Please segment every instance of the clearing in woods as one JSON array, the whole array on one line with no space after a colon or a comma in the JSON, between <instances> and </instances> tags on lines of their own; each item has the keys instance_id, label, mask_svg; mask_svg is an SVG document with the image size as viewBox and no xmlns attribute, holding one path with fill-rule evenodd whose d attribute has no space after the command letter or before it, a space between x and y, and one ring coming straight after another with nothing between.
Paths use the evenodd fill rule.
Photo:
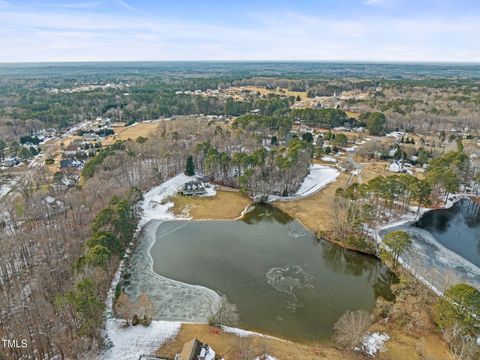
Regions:
<instances>
[{"instance_id":1,"label":"clearing in woods","mask_svg":"<svg viewBox=\"0 0 480 360\"><path fill-rule=\"evenodd\" d=\"M218 190L216 195L212 197L202 197L184 196L180 194L176 195L173 199L174 205L173 211L175 215L190 217L197 220L229 220L239 218L242 212L252 201L246 196L237 191Z\"/></svg>"},{"instance_id":2,"label":"clearing in woods","mask_svg":"<svg viewBox=\"0 0 480 360\"><path fill-rule=\"evenodd\" d=\"M274 94L277 95L293 96L295 97L299 96L302 100L307 99L307 95L305 91L292 91L292 90L277 88L279 89L267 89L262 87L250 86L247 86L243 87L233 87L228 90L234 90L239 91L246 90L259 93L262 95Z\"/></svg>"},{"instance_id":3,"label":"clearing in woods","mask_svg":"<svg viewBox=\"0 0 480 360\"><path fill-rule=\"evenodd\" d=\"M157 122L142 122L127 126L119 126L113 128L115 132L114 136L110 136L101 142L103 146L110 145L114 143L118 140L126 140L130 139L134 141L139 137L148 137L157 130L160 124Z\"/></svg>"}]
</instances>

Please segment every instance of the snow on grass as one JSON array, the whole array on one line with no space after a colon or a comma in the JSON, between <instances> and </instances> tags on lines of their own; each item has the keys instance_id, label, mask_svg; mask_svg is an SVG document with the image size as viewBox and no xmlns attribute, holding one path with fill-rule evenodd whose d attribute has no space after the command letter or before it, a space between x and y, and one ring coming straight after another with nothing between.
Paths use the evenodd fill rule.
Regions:
<instances>
[{"instance_id":1,"label":"snow on grass","mask_svg":"<svg viewBox=\"0 0 480 360\"><path fill-rule=\"evenodd\" d=\"M7 195L10 191L14 188L18 181L18 178L16 177L6 181L0 185L0 199Z\"/></svg>"},{"instance_id":2,"label":"snow on grass","mask_svg":"<svg viewBox=\"0 0 480 360\"><path fill-rule=\"evenodd\" d=\"M333 157L329 156L323 156L321 159L322 161L336 163L337 161L338 160Z\"/></svg>"},{"instance_id":3,"label":"snow on grass","mask_svg":"<svg viewBox=\"0 0 480 360\"><path fill-rule=\"evenodd\" d=\"M317 164L313 164L310 168L310 172L305 178L302 184L295 194L287 197L275 196L273 195L269 196L269 201L282 200L294 200L303 198L314 194L324 188L328 184L332 182L340 175L339 171L331 167Z\"/></svg>"},{"instance_id":4,"label":"snow on grass","mask_svg":"<svg viewBox=\"0 0 480 360\"><path fill-rule=\"evenodd\" d=\"M110 348L102 356L103 359L138 359L141 354L152 354L166 341L176 335L181 326L180 322L163 321L153 320L150 326L146 327L140 325L133 327L124 327L125 321L114 318L113 307L116 286L119 282L121 275L126 263L124 258L121 262L115 274L107 296L106 305L106 313L107 319L104 331L104 335ZM139 205L143 209L143 214L138 226L137 233L151 220L171 220L176 218L174 214L169 211L174 206L168 199L178 193L186 182L197 179L194 177L187 176L183 174L179 174L144 194L144 198ZM216 193L215 188L207 188L207 194L203 196L214 196ZM130 254L130 249L127 249L126 253Z\"/></svg>"},{"instance_id":5,"label":"snow on grass","mask_svg":"<svg viewBox=\"0 0 480 360\"><path fill-rule=\"evenodd\" d=\"M389 340L390 338L388 334L375 332L375 333L365 335L362 340L361 344L354 350L359 351L371 357L375 357L378 352L384 351L384 346L385 342Z\"/></svg>"},{"instance_id":6,"label":"snow on grass","mask_svg":"<svg viewBox=\"0 0 480 360\"><path fill-rule=\"evenodd\" d=\"M184 184L189 181L196 180L196 176L188 176L184 174L178 174L178 175L168 180L144 194L144 199L140 205L143 210L143 215L139 223L139 229L151 220L171 220L176 218L174 214L170 211L174 204L166 200L175 195L182 189ZM205 196L214 196L216 193L215 188L211 187L206 189L207 193Z\"/></svg>"},{"instance_id":7,"label":"snow on grass","mask_svg":"<svg viewBox=\"0 0 480 360\"><path fill-rule=\"evenodd\" d=\"M141 325L125 327L125 320L107 319L107 325L109 332L109 337L112 347L103 354L102 359L107 360L115 360L119 359L128 360L138 360L141 355L152 355L166 342L170 339L174 338L180 329L181 323L177 322L161 321L154 321L147 327Z\"/></svg>"},{"instance_id":8,"label":"snow on grass","mask_svg":"<svg viewBox=\"0 0 480 360\"><path fill-rule=\"evenodd\" d=\"M221 326L222 330L226 333L232 334L238 337L250 337L255 336L268 338L277 340L282 341L286 341L286 340L276 337L270 335L266 335L261 333L245 330L238 328L226 326Z\"/></svg>"},{"instance_id":9,"label":"snow on grass","mask_svg":"<svg viewBox=\"0 0 480 360\"><path fill-rule=\"evenodd\" d=\"M222 326L223 332L233 334L239 337L262 336L261 335L261 334L237 328L225 326Z\"/></svg>"}]
</instances>

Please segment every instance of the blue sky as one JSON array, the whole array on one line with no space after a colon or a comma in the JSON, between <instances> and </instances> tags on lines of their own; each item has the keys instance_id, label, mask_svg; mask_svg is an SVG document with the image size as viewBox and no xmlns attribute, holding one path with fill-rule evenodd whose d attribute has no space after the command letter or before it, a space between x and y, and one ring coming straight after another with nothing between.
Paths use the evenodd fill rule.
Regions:
<instances>
[{"instance_id":1,"label":"blue sky","mask_svg":"<svg viewBox=\"0 0 480 360\"><path fill-rule=\"evenodd\" d=\"M387 61L445 61L480 62L480 1L476 0L261 0L254 1L186 0L155 1L151 0L0 0L0 62L33 61L222 60L334 60Z\"/></svg>"}]
</instances>

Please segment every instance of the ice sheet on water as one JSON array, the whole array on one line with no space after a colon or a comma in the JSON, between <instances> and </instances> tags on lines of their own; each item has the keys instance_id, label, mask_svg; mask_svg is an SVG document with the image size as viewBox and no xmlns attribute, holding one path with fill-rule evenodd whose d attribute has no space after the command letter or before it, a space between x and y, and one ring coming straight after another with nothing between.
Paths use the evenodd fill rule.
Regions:
<instances>
[{"instance_id":1,"label":"ice sheet on water","mask_svg":"<svg viewBox=\"0 0 480 360\"><path fill-rule=\"evenodd\" d=\"M125 288L126 293L134 300L143 292L149 295L155 306L156 311L154 318L160 320L202 322L206 322L211 315L215 312L218 307L220 300L219 295L213 290L200 286L187 284L163 277L153 271L153 260L150 254L150 250L156 239L156 232L162 221L152 221L144 227L144 235L135 253L132 257L130 269L131 276L129 283Z\"/></svg>"},{"instance_id":2,"label":"ice sheet on water","mask_svg":"<svg viewBox=\"0 0 480 360\"><path fill-rule=\"evenodd\" d=\"M288 294L292 296L292 300L287 302L287 308L288 308L294 311L304 305L296 297L296 292L301 289L314 287L311 283L311 276L306 273L303 268L297 265L292 266L278 267L273 267L268 270L266 274L267 283L280 292Z\"/></svg>"},{"instance_id":3,"label":"ice sheet on water","mask_svg":"<svg viewBox=\"0 0 480 360\"><path fill-rule=\"evenodd\" d=\"M441 292L445 291L447 287L460 282L464 282L480 289L480 269L469 261L439 243L431 233L423 229L410 226L408 224L388 228L387 232L398 230L404 230L411 236L412 244L401 256L401 260L411 267L414 272L424 278L430 284Z\"/></svg>"}]
</instances>

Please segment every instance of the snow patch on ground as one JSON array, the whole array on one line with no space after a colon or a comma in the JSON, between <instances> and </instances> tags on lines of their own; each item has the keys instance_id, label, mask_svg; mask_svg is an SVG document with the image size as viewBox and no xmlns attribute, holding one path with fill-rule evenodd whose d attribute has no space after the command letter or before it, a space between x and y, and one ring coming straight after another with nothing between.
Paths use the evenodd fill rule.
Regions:
<instances>
[{"instance_id":1,"label":"snow patch on ground","mask_svg":"<svg viewBox=\"0 0 480 360\"><path fill-rule=\"evenodd\" d=\"M262 334L236 328L226 326L222 326L223 332L233 334L240 337L261 336Z\"/></svg>"},{"instance_id":2,"label":"snow patch on ground","mask_svg":"<svg viewBox=\"0 0 480 360\"><path fill-rule=\"evenodd\" d=\"M261 355L255 358L254 360L278 360L278 359L270 355L266 354L262 355Z\"/></svg>"},{"instance_id":3,"label":"snow patch on ground","mask_svg":"<svg viewBox=\"0 0 480 360\"><path fill-rule=\"evenodd\" d=\"M138 359L141 354L152 354L168 339L176 335L182 322L153 320L150 326L124 327L125 321L114 318L113 307L116 286L119 282L126 263L125 258L120 264L114 276L106 301L106 313L107 319L104 334L110 347L102 356L103 359ZM180 191L185 183L197 178L179 174L144 194L144 199L138 204L144 212L139 222L137 233L152 220L171 220L178 219L169 211L174 205L166 200ZM153 276L161 277L153 272L151 257L148 265L144 255L143 262ZM214 196L216 192L214 188L208 188L206 196ZM147 255L152 244L144 244L148 250ZM129 248L126 253L131 253Z\"/></svg>"},{"instance_id":4,"label":"snow patch on ground","mask_svg":"<svg viewBox=\"0 0 480 360\"><path fill-rule=\"evenodd\" d=\"M334 158L330 156L324 156L320 159L323 161L328 162L337 163L337 159Z\"/></svg>"},{"instance_id":5,"label":"snow patch on ground","mask_svg":"<svg viewBox=\"0 0 480 360\"><path fill-rule=\"evenodd\" d=\"M313 164L310 168L310 172L305 178L302 184L295 194L287 197L277 196L273 195L269 196L269 202L278 200L282 201L289 200L295 200L307 197L314 194L324 188L328 184L334 181L340 175L339 171L331 167L317 164Z\"/></svg>"},{"instance_id":6,"label":"snow patch on ground","mask_svg":"<svg viewBox=\"0 0 480 360\"><path fill-rule=\"evenodd\" d=\"M362 340L361 344L354 350L359 351L371 357L375 357L377 353L383 351L385 342L389 340L390 338L388 334L375 332L375 333L365 335Z\"/></svg>"},{"instance_id":7,"label":"snow patch on ground","mask_svg":"<svg viewBox=\"0 0 480 360\"><path fill-rule=\"evenodd\" d=\"M239 337L246 337L257 336L264 337L281 341L286 341L286 340L276 337L256 332L241 329L227 326L221 326L222 330L226 333L229 333Z\"/></svg>"},{"instance_id":8,"label":"snow patch on ground","mask_svg":"<svg viewBox=\"0 0 480 360\"><path fill-rule=\"evenodd\" d=\"M168 220L179 219L170 211L174 204L172 202L168 202L167 199L178 193L183 187L185 183L196 179L196 176L188 176L184 174L178 174L178 175L168 180L144 194L144 200L139 204L143 210L143 215L139 223L139 229L151 220ZM208 187L206 196L213 196L217 193L213 187Z\"/></svg>"},{"instance_id":9,"label":"snow patch on ground","mask_svg":"<svg viewBox=\"0 0 480 360\"><path fill-rule=\"evenodd\" d=\"M3 184L0 185L0 199L1 199L9 193L16 184L18 179L16 178L13 179L8 181Z\"/></svg>"},{"instance_id":10,"label":"snow patch on ground","mask_svg":"<svg viewBox=\"0 0 480 360\"><path fill-rule=\"evenodd\" d=\"M113 346L103 354L102 359L108 360L110 359L115 360L119 359L128 360L138 360L141 355L152 355L166 342L176 336L182 324L178 322L158 321L154 321L147 327L141 325L135 326L125 327L125 321L114 319L107 319L107 325L109 332L109 339Z\"/></svg>"}]
</instances>

